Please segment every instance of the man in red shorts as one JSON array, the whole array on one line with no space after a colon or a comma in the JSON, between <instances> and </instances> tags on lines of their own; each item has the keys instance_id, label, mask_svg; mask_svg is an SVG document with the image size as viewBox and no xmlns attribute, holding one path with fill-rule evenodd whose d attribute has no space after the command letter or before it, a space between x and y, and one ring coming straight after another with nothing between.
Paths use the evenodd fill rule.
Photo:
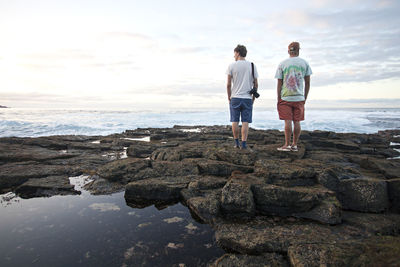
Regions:
<instances>
[{"instance_id":1,"label":"man in red shorts","mask_svg":"<svg viewBox=\"0 0 400 267\"><path fill-rule=\"evenodd\" d=\"M298 42L291 42L288 47L289 58L280 63L276 72L275 78L278 78L277 89L278 101L277 106L280 120L285 120L285 143L282 147L276 148L280 151L297 151L298 149L297 145L301 130L300 121L304 121L304 107L310 88L310 77L312 71L307 61L299 57L300 46ZM292 142L291 143L292 129L292 122L294 130Z\"/></svg>"}]
</instances>

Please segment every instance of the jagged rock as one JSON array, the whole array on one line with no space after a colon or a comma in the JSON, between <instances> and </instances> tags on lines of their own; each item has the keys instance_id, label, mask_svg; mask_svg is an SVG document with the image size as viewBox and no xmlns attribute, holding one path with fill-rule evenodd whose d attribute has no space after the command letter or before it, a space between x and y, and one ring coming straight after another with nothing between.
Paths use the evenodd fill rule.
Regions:
<instances>
[{"instance_id":1,"label":"jagged rock","mask_svg":"<svg viewBox=\"0 0 400 267\"><path fill-rule=\"evenodd\" d=\"M220 147L215 147L211 146L211 147L208 145L206 150L204 154L206 158L219 161L228 162L237 165L244 165L249 166L254 165L257 155L247 150L243 150L235 149L232 145Z\"/></svg>"},{"instance_id":2,"label":"jagged rock","mask_svg":"<svg viewBox=\"0 0 400 267\"><path fill-rule=\"evenodd\" d=\"M258 267L262 266L267 267L289 267L289 263L287 261L282 255L275 253L266 253L258 256L252 255L230 254L226 254L219 258L212 264L209 266L214 267L236 267L241 266L254 267Z\"/></svg>"},{"instance_id":3,"label":"jagged rock","mask_svg":"<svg viewBox=\"0 0 400 267\"><path fill-rule=\"evenodd\" d=\"M343 222L348 225L351 225L358 228L369 232L373 234L384 235L400 235L400 214L393 214L389 213L385 214L378 214L364 213L358 212L344 211L342 215L343 217Z\"/></svg>"},{"instance_id":4,"label":"jagged rock","mask_svg":"<svg viewBox=\"0 0 400 267\"><path fill-rule=\"evenodd\" d=\"M219 223L216 227L216 232L215 236L218 245L228 251L240 253L257 255L269 252L285 253L291 245L306 243L317 243L336 242L342 240L356 239L368 237L370 235L354 227L341 225L335 227L322 225L317 223L308 223L299 221L291 222L282 220L279 222L275 222L271 219L256 219L246 223Z\"/></svg>"},{"instance_id":5,"label":"jagged rock","mask_svg":"<svg viewBox=\"0 0 400 267\"><path fill-rule=\"evenodd\" d=\"M304 186L313 185L317 182L316 177L317 175L313 168L303 163L291 162L280 160L269 160L259 159L255 164L255 175L261 177L265 179L266 183L279 185L286 186Z\"/></svg>"},{"instance_id":6,"label":"jagged rock","mask_svg":"<svg viewBox=\"0 0 400 267\"><path fill-rule=\"evenodd\" d=\"M132 182L127 185L125 193L125 198L127 202L144 201L154 202L161 201L172 201L176 200L180 198L180 191L184 188L186 188L192 178L193 177L186 176L184 177L174 177L154 178Z\"/></svg>"},{"instance_id":7,"label":"jagged rock","mask_svg":"<svg viewBox=\"0 0 400 267\"><path fill-rule=\"evenodd\" d=\"M196 162L199 168L200 173L204 175L226 176L224 177L226 177L231 175L234 170L239 171L245 173L250 173L254 171L253 167L249 166L247 166L237 165L221 161L198 159L200 160L195 160L192 162Z\"/></svg>"},{"instance_id":8,"label":"jagged rock","mask_svg":"<svg viewBox=\"0 0 400 267\"><path fill-rule=\"evenodd\" d=\"M344 209L367 212L381 212L389 208L389 201L387 185L386 181L375 179L360 178L362 179L352 179L342 180L340 183L340 187L338 195L337 195Z\"/></svg>"},{"instance_id":9,"label":"jagged rock","mask_svg":"<svg viewBox=\"0 0 400 267\"><path fill-rule=\"evenodd\" d=\"M225 214L233 216L244 215L253 216L255 213L255 205L251 188L251 185L241 181L241 177L237 177L237 175L231 178L222 189L221 200L221 208Z\"/></svg>"},{"instance_id":10,"label":"jagged rock","mask_svg":"<svg viewBox=\"0 0 400 267\"><path fill-rule=\"evenodd\" d=\"M387 181L388 190L389 196L389 198L391 202L391 206L392 210L398 213L400 213L400 178L398 179L392 179Z\"/></svg>"},{"instance_id":11,"label":"jagged rock","mask_svg":"<svg viewBox=\"0 0 400 267\"><path fill-rule=\"evenodd\" d=\"M185 161L174 162L168 161L152 161L152 167L155 171L159 173L159 176L178 176L195 175L199 174L199 170L197 165L195 162L191 161L187 161L183 160Z\"/></svg>"},{"instance_id":12,"label":"jagged rock","mask_svg":"<svg viewBox=\"0 0 400 267\"><path fill-rule=\"evenodd\" d=\"M43 178L32 178L18 187L15 192L22 198L45 197L49 197L55 195L63 195L80 194L79 191L74 190L74 186L70 184L68 177L64 176L51 176Z\"/></svg>"},{"instance_id":13,"label":"jagged rock","mask_svg":"<svg viewBox=\"0 0 400 267\"><path fill-rule=\"evenodd\" d=\"M306 244L297 244L289 247L288 252L289 259L292 266L400 266L400 237L373 237L362 241L356 240L332 243L326 242Z\"/></svg>"},{"instance_id":14,"label":"jagged rock","mask_svg":"<svg viewBox=\"0 0 400 267\"><path fill-rule=\"evenodd\" d=\"M190 182L188 186L188 189L197 191L204 190L222 188L227 182L227 178L214 176L199 176L198 178Z\"/></svg>"},{"instance_id":15,"label":"jagged rock","mask_svg":"<svg viewBox=\"0 0 400 267\"><path fill-rule=\"evenodd\" d=\"M84 186L84 189L89 191L91 194L95 195L99 195L115 193L116 192L125 190L125 186L119 183L112 182L108 180L102 178L98 178L93 181L89 183Z\"/></svg>"},{"instance_id":16,"label":"jagged rock","mask_svg":"<svg viewBox=\"0 0 400 267\"><path fill-rule=\"evenodd\" d=\"M203 221L209 223L213 221L220 215L221 191L213 191L215 192L210 192L202 196L195 197L189 198L186 202L187 205L192 212Z\"/></svg>"},{"instance_id":17,"label":"jagged rock","mask_svg":"<svg viewBox=\"0 0 400 267\"><path fill-rule=\"evenodd\" d=\"M127 154L129 157L144 158L150 157L153 152L153 151L157 149L157 146L153 144L149 143L141 142L138 141L130 145L127 150Z\"/></svg>"},{"instance_id":18,"label":"jagged rock","mask_svg":"<svg viewBox=\"0 0 400 267\"><path fill-rule=\"evenodd\" d=\"M136 173L150 166L150 161L145 159L138 159L126 158L128 159L117 160L109 163L103 166L98 169L97 174L101 177L113 181L126 180L126 177L132 177Z\"/></svg>"},{"instance_id":19,"label":"jagged rock","mask_svg":"<svg viewBox=\"0 0 400 267\"><path fill-rule=\"evenodd\" d=\"M191 143L172 148L165 148L159 149L153 152L151 156L152 161L153 160L164 161L180 161L186 158L201 158L203 155L203 150L205 150L201 148L206 144L199 142L195 142L197 143Z\"/></svg>"},{"instance_id":20,"label":"jagged rock","mask_svg":"<svg viewBox=\"0 0 400 267\"><path fill-rule=\"evenodd\" d=\"M376 171L383 174L386 178L395 178L399 177L400 171L400 161L381 159L377 158L373 158L367 157L368 158L363 158L360 163L360 167L371 170Z\"/></svg>"}]
</instances>

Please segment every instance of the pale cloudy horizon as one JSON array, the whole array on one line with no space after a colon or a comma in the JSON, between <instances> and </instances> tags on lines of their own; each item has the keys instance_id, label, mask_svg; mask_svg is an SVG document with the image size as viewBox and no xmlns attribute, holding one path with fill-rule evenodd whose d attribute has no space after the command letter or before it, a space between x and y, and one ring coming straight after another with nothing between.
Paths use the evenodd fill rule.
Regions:
<instances>
[{"instance_id":1,"label":"pale cloudy horizon","mask_svg":"<svg viewBox=\"0 0 400 267\"><path fill-rule=\"evenodd\" d=\"M400 107L400 16L400 3L394 0L366 1L357 0L345 1L318 0L277 3L273 1L175 1L94 1L60 0L56 1L0 0L0 104L13 107L159 110L220 109L226 108L226 68L233 60L233 49L238 44L244 44L248 49L247 60L254 62L258 67L261 97L255 105L265 108L274 107L276 95L275 70L280 61L287 58L287 45L292 41L299 41L301 45L301 57L307 60L313 69L309 99L310 107Z\"/></svg>"}]
</instances>

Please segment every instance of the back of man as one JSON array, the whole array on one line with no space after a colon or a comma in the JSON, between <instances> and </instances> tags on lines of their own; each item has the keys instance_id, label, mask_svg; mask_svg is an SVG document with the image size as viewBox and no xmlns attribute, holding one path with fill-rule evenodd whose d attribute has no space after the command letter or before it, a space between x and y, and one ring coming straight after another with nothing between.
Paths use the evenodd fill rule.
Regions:
<instances>
[{"instance_id":1,"label":"back of man","mask_svg":"<svg viewBox=\"0 0 400 267\"><path fill-rule=\"evenodd\" d=\"M285 121L285 142L284 146L277 148L280 151L298 151L297 145L301 130L300 121L304 121L304 105L306 101L310 87L310 77L312 71L308 63L303 59L299 57L300 44L297 42L291 42L288 47L288 53L290 57L280 63L277 69L275 77L278 81L277 86L277 95L278 101L277 106L279 115L279 119ZM292 129L292 122L294 127L292 143L291 141Z\"/></svg>"},{"instance_id":2,"label":"back of man","mask_svg":"<svg viewBox=\"0 0 400 267\"><path fill-rule=\"evenodd\" d=\"M247 51L246 47L242 45L238 45L234 50L234 56L235 62L231 63L226 71L227 77L227 93L230 110L230 120L232 123L232 130L236 149L237 148L247 149L247 140L249 125L252 121L252 113L254 98L250 93L253 86L257 89L258 85L257 79L258 75L256 66L253 63L254 73L254 80L253 78L252 63L247 61L246 60ZM242 141L240 146L239 139L239 125L240 119L242 122Z\"/></svg>"},{"instance_id":3,"label":"back of man","mask_svg":"<svg viewBox=\"0 0 400 267\"><path fill-rule=\"evenodd\" d=\"M277 77L283 79L282 89L281 94L281 99L285 101L294 102L303 101L305 100L304 93L304 77L311 75L311 70L308 63L303 59L299 57L290 57L280 63L277 72Z\"/></svg>"}]
</instances>

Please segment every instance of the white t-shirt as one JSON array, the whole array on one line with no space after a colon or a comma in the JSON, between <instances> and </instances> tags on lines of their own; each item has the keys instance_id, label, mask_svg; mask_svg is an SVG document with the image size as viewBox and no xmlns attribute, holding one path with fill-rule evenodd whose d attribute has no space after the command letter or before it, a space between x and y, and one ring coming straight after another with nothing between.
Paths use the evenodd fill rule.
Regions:
<instances>
[{"instance_id":1,"label":"white t-shirt","mask_svg":"<svg viewBox=\"0 0 400 267\"><path fill-rule=\"evenodd\" d=\"M303 59L299 57L290 57L280 63L277 69L275 76L276 79L282 79L283 81L281 92L281 99L287 101L292 102L303 101L305 100L304 93L304 77L312 75L312 71L308 63Z\"/></svg>"},{"instance_id":2,"label":"white t-shirt","mask_svg":"<svg viewBox=\"0 0 400 267\"><path fill-rule=\"evenodd\" d=\"M251 62L244 60L239 60L230 64L226 72L226 74L231 76L232 78L231 98L241 98L252 99L252 95L248 93L253 88L253 80L252 73ZM254 77L258 79L258 73L256 67L254 63Z\"/></svg>"}]
</instances>

